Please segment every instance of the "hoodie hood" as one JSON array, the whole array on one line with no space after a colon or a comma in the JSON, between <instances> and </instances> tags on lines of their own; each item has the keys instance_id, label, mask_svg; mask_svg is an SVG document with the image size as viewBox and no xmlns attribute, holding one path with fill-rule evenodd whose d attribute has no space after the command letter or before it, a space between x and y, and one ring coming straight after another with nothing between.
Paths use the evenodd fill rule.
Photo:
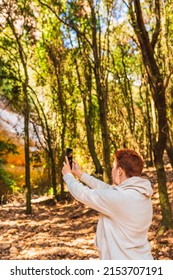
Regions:
<instances>
[{"instance_id":1,"label":"hoodie hood","mask_svg":"<svg viewBox=\"0 0 173 280\"><path fill-rule=\"evenodd\" d=\"M151 182L147 179L142 179L144 178L133 176L135 177L128 178L128 179L124 181L120 184L117 186L123 189L133 189L148 197L151 197L153 193L153 188L152 190Z\"/></svg>"}]
</instances>

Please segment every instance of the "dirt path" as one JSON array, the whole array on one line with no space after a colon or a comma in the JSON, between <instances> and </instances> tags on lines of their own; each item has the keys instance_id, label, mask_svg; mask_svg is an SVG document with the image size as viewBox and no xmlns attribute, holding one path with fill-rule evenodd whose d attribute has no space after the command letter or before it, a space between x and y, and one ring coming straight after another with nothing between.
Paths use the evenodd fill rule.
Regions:
<instances>
[{"instance_id":1,"label":"dirt path","mask_svg":"<svg viewBox=\"0 0 173 280\"><path fill-rule=\"evenodd\" d=\"M12 203L0 206L0 260L32 260L36 259L40 260L69 259L81 260L88 259L98 259L98 255L95 247L93 244L98 216L97 212L88 208L77 202L73 201L64 204L60 203L53 203L52 199L46 197L35 199L32 201L33 215L25 215L25 204L22 198L19 198ZM159 260L166 259L173 259L173 230L168 231L160 237L156 239L156 233L159 227L161 221L161 217L159 201L157 190L157 186L155 183L155 177L152 169L151 172L147 172L147 176L149 176L153 184L154 188L153 205L154 209L153 222L149 232L149 239L152 247L152 251L154 258ZM173 207L173 197L172 172L168 173L168 187L170 199Z\"/></svg>"},{"instance_id":2,"label":"dirt path","mask_svg":"<svg viewBox=\"0 0 173 280\"><path fill-rule=\"evenodd\" d=\"M0 259L17 259L21 260L25 259L38 259L42 260L47 259L95 259L99 258L93 244L93 241L97 218L97 213L94 211L87 208L80 204L75 202L64 205L60 204L51 204L51 200L44 200L40 201L35 200L32 205L33 210L33 214L27 216L25 213L25 205L20 203L11 204L1 207L0 240Z\"/></svg>"}]
</instances>

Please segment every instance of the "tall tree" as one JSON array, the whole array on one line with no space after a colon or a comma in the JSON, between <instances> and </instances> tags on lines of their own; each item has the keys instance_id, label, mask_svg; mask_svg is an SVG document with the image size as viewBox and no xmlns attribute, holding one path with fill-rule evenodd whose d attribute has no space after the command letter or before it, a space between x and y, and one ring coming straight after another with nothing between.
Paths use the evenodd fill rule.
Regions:
<instances>
[{"instance_id":1,"label":"tall tree","mask_svg":"<svg viewBox=\"0 0 173 280\"><path fill-rule=\"evenodd\" d=\"M29 76L28 71L28 42L31 38L28 36L32 34L33 26L33 15L32 10L30 6L30 1L26 0L16 1L14 0L7 3L4 1L2 1L1 10L1 15L3 19L4 30L2 31L5 39L11 44L6 45L6 54L11 53L13 57L17 57L17 61L15 63L17 66L17 73L13 76L19 83L21 87L21 93L23 105L22 106L22 112L24 116L24 129L25 163L25 181L27 193L26 194L26 210L27 214L31 214L32 210L31 203L31 196L30 173L30 166L29 137L29 125L30 109L28 93ZM4 48L3 44L1 44L1 48ZM11 77L5 77L9 79Z\"/></svg>"},{"instance_id":2,"label":"tall tree","mask_svg":"<svg viewBox=\"0 0 173 280\"><path fill-rule=\"evenodd\" d=\"M103 173L103 168L99 160L98 156L96 152L95 137L96 139L95 127L95 123L99 121L98 120L96 116L96 112L97 108L96 101L93 94L92 95L93 89L93 82L92 84L93 76L93 71L91 65L89 58L88 60L87 50L84 49L79 47L79 52L82 59L82 61L78 59L75 56L75 62L79 86L83 102L84 110L84 115L86 130L88 146L89 150L95 166L95 174L99 174L102 175ZM81 65L81 63L84 63L85 67L81 66L81 70L79 64ZM84 51L84 54L81 52ZM96 126L98 127L97 123Z\"/></svg>"},{"instance_id":3,"label":"tall tree","mask_svg":"<svg viewBox=\"0 0 173 280\"><path fill-rule=\"evenodd\" d=\"M92 67L94 72L96 88L97 96L99 107L99 111L101 132L103 145L102 144L103 156L104 176L106 181L111 181L111 175L110 152L110 136L108 124L107 119L107 96L108 92L107 91L108 87L107 85L108 81L107 76L108 74L107 69L107 65L105 64L105 60L107 57L103 55L104 51L101 33L102 33L101 6L101 1L97 1L99 2L95 4L93 0L89 0L82 3L82 1L77 1L66 3L66 7L61 1L56 9L51 3L39 0L39 3L49 8L56 16L59 21L63 23L65 27L76 33L79 39L79 37L87 43L90 49L90 54L93 58L92 63ZM84 26L81 24L79 18L82 17L87 19L87 25L90 29L86 34L83 30ZM108 32L106 36L108 36Z\"/></svg>"},{"instance_id":4,"label":"tall tree","mask_svg":"<svg viewBox=\"0 0 173 280\"><path fill-rule=\"evenodd\" d=\"M107 84L108 80L107 79L107 75L104 63L102 55L101 40L101 21L99 13L100 12L95 10L99 8L98 7L96 8L93 0L90 0L89 3L91 11L91 24L92 40L91 44L93 53L94 61L94 65L93 67L95 76L97 92L99 108L100 120L101 129L103 145L103 151L104 173L105 181L110 182L111 182L111 178L110 153L110 134L107 119L108 108L107 103L107 95L108 97ZM97 12L98 14L98 19L97 16Z\"/></svg>"},{"instance_id":5,"label":"tall tree","mask_svg":"<svg viewBox=\"0 0 173 280\"><path fill-rule=\"evenodd\" d=\"M152 93L153 98L157 112L158 118L158 136L155 140L154 147L154 159L157 172L158 185L161 205L162 213L162 221L163 231L166 227L166 229L171 228L173 224L171 209L168 197L166 182L166 176L164 168L163 155L166 145L167 139L169 135L169 129L167 120L166 107L165 93L167 82L165 85L165 78L163 70L160 66L157 58L156 49L156 45L159 40L161 15L160 10L160 0L155 0L155 22L156 22L154 31L152 34L151 40L149 34L145 25L142 11L141 2L138 0L129 0L129 10L133 27L138 39L143 59L144 64L148 75L148 79Z\"/></svg>"}]
</instances>

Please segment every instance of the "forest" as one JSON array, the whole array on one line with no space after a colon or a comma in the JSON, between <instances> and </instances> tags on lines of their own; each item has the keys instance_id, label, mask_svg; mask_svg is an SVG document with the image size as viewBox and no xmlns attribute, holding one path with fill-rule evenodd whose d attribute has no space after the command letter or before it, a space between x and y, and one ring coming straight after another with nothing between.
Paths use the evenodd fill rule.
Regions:
<instances>
[{"instance_id":1,"label":"forest","mask_svg":"<svg viewBox=\"0 0 173 280\"><path fill-rule=\"evenodd\" d=\"M143 175L150 178L154 189L154 216L149 239L153 245L153 253L157 259L172 259L173 211L173 101L173 0L68 0L0 0L0 222L0 258L16 258L21 250L11 247L12 256L7 255L10 248L8 237L1 238L6 228L6 221L12 219L16 222L18 218L25 219L26 224L32 220L41 222L43 211L46 219L52 214L52 227L54 232L56 211L59 218L86 219L86 232L87 236L86 255L81 255L79 259L96 258L90 239L95 232L96 213L74 201L68 192L61 173L66 148L72 148L74 158L85 171L111 184L111 172L114 152L121 148L132 148L141 155L145 163ZM77 253L73 255L65 251L57 256L54 251L48 258L77 258ZM40 258L36 255L32 256L22 254L19 258ZM77 236L77 219L72 236ZM17 228L9 228L18 236ZM66 229L69 220L61 225ZM25 237L24 227L22 223L22 233ZM33 222L32 232L37 227ZM84 227L78 229L85 232ZM26 246L25 253L30 249ZM74 209L76 215L71 213Z\"/></svg>"}]
</instances>

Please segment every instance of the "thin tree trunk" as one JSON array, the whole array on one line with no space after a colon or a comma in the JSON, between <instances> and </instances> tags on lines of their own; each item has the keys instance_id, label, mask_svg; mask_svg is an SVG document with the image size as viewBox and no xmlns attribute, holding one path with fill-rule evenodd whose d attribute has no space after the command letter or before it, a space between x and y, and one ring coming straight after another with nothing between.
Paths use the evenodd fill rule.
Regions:
<instances>
[{"instance_id":1,"label":"thin tree trunk","mask_svg":"<svg viewBox=\"0 0 173 280\"><path fill-rule=\"evenodd\" d=\"M94 142L94 134L93 129L91 124L93 117L93 112L92 114L93 109L92 100L92 71L89 60L88 60L88 56L86 53L85 55L87 59L85 62L85 66L84 73L85 81L84 86L81 80L81 78L78 64L76 59L75 58L76 69L79 85L83 102L84 110L84 116L86 129L88 146L89 150L95 166L95 173L98 174L103 174L103 169L97 155ZM81 55L82 57L82 52Z\"/></svg>"},{"instance_id":2,"label":"thin tree trunk","mask_svg":"<svg viewBox=\"0 0 173 280\"><path fill-rule=\"evenodd\" d=\"M102 75L101 71L99 47L100 42L97 42L97 25L96 16L94 8L94 2L90 1L91 14L92 26L92 45L94 60L94 71L96 82L97 94L99 107L100 121L102 138L103 146L103 159L104 171L103 175L106 182L111 182L111 173L110 154L110 136L107 119L107 94L105 85L102 84L101 79Z\"/></svg>"},{"instance_id":3,"label":"thin tree trunk","mask_svg":"<svg viewBox=\"0 0 173 280\"><path fill-rule=\"evenodd\" d=\"M95 149L94 143L94 139L93 135L90 121L90 117L88 116L86 102L85 98L83 98L84 110L85 118L85 122L87 133L87 138L89 150L91 155L96 169L95 172L97 174L103 174L103 169L101 165L99 160L98 159Z\"/></svg>"},{"instance_id":4,"label":"thin tree trunk","mask_svg":"<svg viewBox=\"0 0 173 280\"><path fill-rule=\"evenodd\" d=\"M25 157L25 176L26 194L26 212L27 214L31 214L32 213L31 198L31 192L30 175L30 159L29 142L29 103L27 93L27 88L24 87L24 96L25 104L24 121L24 139Z\"/></svg>"},{"instance_id":5,"label":"thin tree trunk","mask_svg":"<svg viewBox=\"0 0 173 280\"><path fill-rule=\"evenodd\" d=\"M26 211L27 215L32 213L31 200L31 194L30 173L30 162L29 141L29 128L30 110L29 105L28 90L29 78L27 68L27 57L24 50L22 43L20 39L21 38L18 34L16 29L12 18L8 16L7 21L16 40L19 56L21 61L24 73L24 82L22 81L23 96L24 106L24 113L23 111L24 119L24 134L25 132L24 139L25 160L25 177L26 191L27 189L26 196Z\"/></svg>"},{"instance_id":6,"label":"thin tree trunk","mask_svg":"<svg viewBox=\"0 0 173 280\"><path fill-rule=\"evenodd\" d=\"M51 166L51 176L52 182L53 192L55 199L57 196L57 190L56 186L57 188L56 175L56 164L55 157L56 157L54 152L51 150L50 156Z\"/></svg>"}]
</instances>

